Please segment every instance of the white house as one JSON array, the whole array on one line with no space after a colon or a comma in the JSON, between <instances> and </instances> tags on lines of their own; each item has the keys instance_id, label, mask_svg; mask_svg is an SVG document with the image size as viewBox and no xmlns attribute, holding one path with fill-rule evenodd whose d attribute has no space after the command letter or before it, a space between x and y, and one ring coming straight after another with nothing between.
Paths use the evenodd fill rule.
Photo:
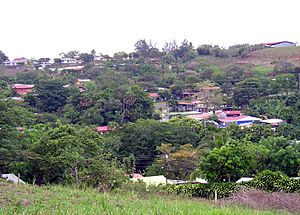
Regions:
<instances>
[{"instance_id":1,"label":"white house","mask_svg":"<svg viewBox=\"0 0 300 215\"><path fill-rule=\"evenodd\" d=\"M4 66L10 67L17 66L17 63L13 61L5 61L3 62Z\"/></svg>"},{"instance_id":2,"label":"white house","mask_svg":"<svg viewBox=\"0 0 300 215\"><path fill-rule=\"evenodd\" d=\"M13 174L3 174L0 176L4 179L6 179L6 181L11 182L16 184L20 183L21 184L25 184L25 182L23 181L15 175Z\"/></svg>"},{"instance_id":3,"label":"white house","mask_svg":"<svg viewBox=\"0 0 300 215\"><path fill-rule=\"evenodd\" d=\"M76 64L77 62L77 60L72 58L62 58L61 64Z\"/></svg>"}]
</instances>

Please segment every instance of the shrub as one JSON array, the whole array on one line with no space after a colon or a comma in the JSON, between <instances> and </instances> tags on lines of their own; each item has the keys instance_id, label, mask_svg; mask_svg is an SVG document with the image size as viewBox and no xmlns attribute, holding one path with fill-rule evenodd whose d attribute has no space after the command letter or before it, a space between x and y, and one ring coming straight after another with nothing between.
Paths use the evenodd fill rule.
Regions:
<instances>
[{"instance_id":1,"label":"shrub","mask_svg":"<svg viewBox=\"0 0 300 215\"><path fill-rule=\"evenodd\" d=\"M235 183L212 183L210 184L190 184L176 185L172 185L167 188L169 192L174 192L177 194L189 194L195 197L209 198L208 199L214 198L214 194L216 190L217 192L218 198L222 198L227 197L231 195L239 190L239 185Z\"/></svg>"},{"instance_id":2,"label":"shrub","mask_svg":"<svg viewBox=\"0 0 300 215\"><path fill-rule=\"evenodd\" d=\"M280 172L273 172L269 170L265 170L257 175L253 180L253 181L249 182L250 186L256 188L268 191L275 192L282 191L290 193L299 192L300 190L300 180L292 179L291 179L286 175Z\"/></svg>"}]
</instances>

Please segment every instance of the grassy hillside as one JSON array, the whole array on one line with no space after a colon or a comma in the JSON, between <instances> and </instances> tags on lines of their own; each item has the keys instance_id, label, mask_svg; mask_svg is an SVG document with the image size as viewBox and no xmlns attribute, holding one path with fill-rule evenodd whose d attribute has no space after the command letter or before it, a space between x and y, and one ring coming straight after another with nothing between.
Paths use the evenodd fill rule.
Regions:
<instances>
[{"instance_id":1,"label":"grassy hillside","mask_svg":"<svg viewBox=\"0 0 300 215\"><path fill-rule=\"evenodd\" d=\"M21 186L0 182L0 214L246 214L273 214L272 212L262 211L257 211L245 208L237 207L220 207L207 201L180 197L168 197L148 195L139 195L133 192L123 193L112 193L98 194L95 190L89 189L83 191L72 188L57 186L34 187L29 185Z\"/></svg>"},{"instance_id":2,"label":"grassy hillside","mask_svg":"<svg viewBox=\"0 0 300 215\"><path fill-rule=\"evenodd\" d=\"M288 61L296 65L296 66L300 66L300 46L297 46L293 47L288 47L272 48L264 49L253 52L249 54L249 57L248 57L244 60L249 62L247 63L251 63L257 65L270 65L270 63L273 63L279 61Z\"/></svg>"}]
</instances>

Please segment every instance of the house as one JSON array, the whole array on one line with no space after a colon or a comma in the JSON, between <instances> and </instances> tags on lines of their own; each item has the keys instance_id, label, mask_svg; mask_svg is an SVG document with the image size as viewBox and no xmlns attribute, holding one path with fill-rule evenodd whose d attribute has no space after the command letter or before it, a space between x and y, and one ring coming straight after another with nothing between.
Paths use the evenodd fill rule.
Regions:
<instances>
[{"instance_id":1,"label":"house","mask_svg":"<svg viewBox=\"0 0 300 215\"><path fill-rule=\"evenodd\" d=\"M87 84L88 83L92 80L89 79L77 79L76 85L79 87L80 92L84 92Z\"/></svg>"},{"instance_id":2,"label":"house","mask_svg":"<svg viewBox=\"0 0 300 215\"><path fill-rule=\"evenodd\" d=\"M226 116L227 117L233 117L240 116L241 115L241 111L235 110L229 110L227 111L223 111L223 112Z\"/></svg>"},{"instance_id":3,"label":"house","mask_svg":"<svg viewBox=\"0 0 300 215\"><path fill-rule=\"evenodd\" d=\"M244 115L239 115L241 116L224 117L219 117L220 124L219 122L220 127L227 127L229 125L234 123L235 124L242 126L250 126L255 122L259 122L263 120L260 118Z\"/></svg>"},{"instance_id":4,"label":"house","mask_svg":"<svg viewBox=\"0 0 300 215\"><path fill-rule=\"evenodd\" d=\"M34 85L17 84L16 84L14 84L13 83L12 88L17 94L21 95L25 95L32 92Z\"/></svg>"},{"instance_id":5,"label":"house","mask_svg":"<svg viewBox=\"0 0 300 215\"><path fill-rule=\"evenodd\" d=\"M20 179L20 178L13 174L1 174L1 178L6 179L6 181L11 182L15 184L25 184L25 182Z\"/></svg>"},{"instance_id":6,"label":"house","mask_svg":"<svg viewBox=\"0 0 300 215\"><path fill-rule=\"evenodd\" d=\"M194 93L196 92L183 92L180 97L180 99L184 99L190 97L191 97L196 94Z\"/></svg>"},{"instance_id":7,"label":"house","mask_svg":"<svg viewBox=\"0 0 300 215\"><path fill-rule=\"evenodd\" d=\"M236 183L238 183L247 182L253 180L253 178L251 177L243 177L236 181Z\"/></svg>"},{"instance_id":8,"label":"house","mask_svg":"<svg viewBox=\"0 0 300 215\"><path fill-rule=\"evenodd\" d=\"M157 186L161 184L166 184L167 182L167 181L166 177L162 175L157 175L159 176L151 176L139 178L131 178L131 181L136 182L140 181L139 180L145 183L146 183L147 186L154 185L152 186Z\"/></svg>"},{"instance_id":9,"label":"house","mask_svg":"<svg viewBox=\"0 0 300 215\"><path fill-rule=\"evenodd\" d=\"M184 111L199 111L200 105L200 101L179 101L174 108L176 112L177 111L181 112Z\"/></svg>"},{"instance_id":10,"label":"house","mask_svg":"<svg viewBox=\"0 0 300 215\"><path fill-rule=\"evenodd\" d=\"M263 43L263 45L265 45L267 47L273 48L282 47L286 47L295 46L298 44L293 42L287 41L281 41L279 42Z\"/></svg>"},{"instance_id":11,"label":"house","mask_svg":"<svg viewBox=\"0 0 300 215\"><path fill-rule=\"evenodd\" d=\"M9 67L23 67L26 63L26 62L29 60L23 57L21 58L16 58L12 61L5 61L3 62L4 66Z\"/></svg>"},{"instance_id":12,"label":"house","mask_svg":"<svg viewBox=\"0 0 300 215\"><path fill-rule=\"evenodd\" d=\"M206 184L209 182L207 180L200 178L197 177L195 181L202 184Z\"/></svg>"},{"instance_id":13,"label":"house","mask_svg":"<svg viewBox=\"0 0 300 215\"><path fill-rule=\"evenodd\" d=\"M23 57L20 58L16 58L12 61L14 62L18 65L23 65L29 60Z\"/></svg>"},{"instance_id":14,"label":"house","mask_svg":"<svg viewBox=\"0 0 300 215\"><path fill-rule=\"evenodd\" d=\"M160 96L158 93L149 93L148 96L150 98L155 102L158 101L158 100Z\"/></svg>"},{"instance_id":15,"label":"house","mask_svg":"<svg viewBox=\"0 0 300 215\"><path fill-rule=\"evenodd\" d=\"M214 114L211 112L206 112L208 113L204 113L193 115L188 115L187 118L189 118L197 120L205 120L212 116Z\"/></svg>"},{"instance_id":16,"label":"house","mask_svg":"<svg viewBox=\"0 0 300 215\"><path fill-rule=\"evenodd\" d=\"M17 63L13 61L5 61L3 62L4 66L9 67L13 67L17 66Z\"/></svg>"},{"instance_id":17,"label":"house","mask_svg":"<svg viewBox=\"0 0 300 215\"><path fill-rule=\"evenodd\" d=\"M284 120L278 119L268 119L266 120L262 120L261 122L265 124L269 124L273 127L277 127L284 122L282 121Z\"/></svg>"},{"instance_id":18,"label":"house","mask_svg":"<svg viewBox=\"0 0 300 215\"><path fill-rule=\"evenodd\" d=\"M24 102L25 100L23 98L19 97L10 97L11 99L17 102Z\"/></svg>"},{"instance_id":19,"label":"house","mask_svg":"<svg viewBox=\"0 0 300 215\"><path fill-rule=\"evenodd\" d=\"M131 176L131 178L140 179L144 177L140 174L138 173L133 173Z\"/></svg>"},{"instance_id":20,"label":"house","mask_svg":"<svg viewBox=\"0 0 300 215\"><path fill-rule=\"evenodd\" d=\"M62 58L61 64L76 64L77 62L77 60L72 58Z\"/></svg>"},{"instance_id":21,"label":"house","mask_svg":"<svg viewBox=\"0 0 300 215\"><path fill-rule=\"evenodd\" d=\"M111 129L109 126L100 126L96 128L96 131L102 134L109 132Z\"/></svg>"}]
</instances>

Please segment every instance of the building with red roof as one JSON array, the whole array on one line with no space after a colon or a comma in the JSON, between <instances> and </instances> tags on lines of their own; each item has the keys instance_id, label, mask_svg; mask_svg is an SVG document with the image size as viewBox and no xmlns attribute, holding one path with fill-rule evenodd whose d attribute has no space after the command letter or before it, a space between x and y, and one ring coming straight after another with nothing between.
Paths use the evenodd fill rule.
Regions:
<instances>
[{"instance_id":1,"label":"building with red roof","mask_svg":"<svg viewBox=\"0 0 300 215\"><path fill-rule=\"evenodd\" d=\"M150 98L155 102L160 98L160 95L157 93L149 93L148 96Z\"/></svg>"},{"instance_id":2,"label":"building with red roof","mask_svg":"<svg viewBox=\"0 0 300 215\"><path fill-rule=\"evenodd\" d=\"M296 43L288 41L279 41L281 42L277 42L263 43L263 45L264 45L271 48L281 47L285 47L296 46Z\"/></svg>"},{"instance_id":3,"label":"building with red roof","mask_svg":"<svg viewBox=\"0 0 300 215\"><path fill-rule=\"evenodd\" d=\"M109 126L100 126L96 128L96 131L102 134L109 132L111 130Z\"/></svg>"},{"instance_id":4,"label":"building with red roof","mask_svg":"<svg viewBox=\"0 0 300 215\"><path fill-rule=\"evenodd\" d=\"M13 83L12 88L17 94L21 95L25 95L32 92L32 91L34 87L34 85L18 84L14 84Z\"/></svg>"}]
</instances>

